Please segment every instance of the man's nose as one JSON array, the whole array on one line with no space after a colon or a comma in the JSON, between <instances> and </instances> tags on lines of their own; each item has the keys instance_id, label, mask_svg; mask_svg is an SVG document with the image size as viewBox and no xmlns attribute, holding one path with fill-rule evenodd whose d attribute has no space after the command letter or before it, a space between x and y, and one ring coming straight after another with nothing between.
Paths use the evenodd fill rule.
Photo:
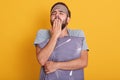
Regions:
<instances>
[{"instance_id":1,"label":"man's nose","mask_svg":"<svg viewBox=\"0 0 120 80\"><path fill-rule=\"evenodd\" d=\"M59 19L59 16L57 15L56 14L55 19Z\"/></svg>"},{"instance_id":2,"label":"man's nose","mask_svg":"<svg viewBox=\"0 0 120 80\"><path fill-rule=\"evenodd\" d=\"M56 13L55 18L58 19L59 17L59 13Z\"/></svg>"}]
</instances>

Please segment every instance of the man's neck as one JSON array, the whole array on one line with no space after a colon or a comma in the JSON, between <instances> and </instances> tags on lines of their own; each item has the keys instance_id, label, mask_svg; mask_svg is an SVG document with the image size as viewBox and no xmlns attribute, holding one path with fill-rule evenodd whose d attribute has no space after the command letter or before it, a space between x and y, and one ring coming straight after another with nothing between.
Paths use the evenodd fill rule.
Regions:
<instances>
[{"instance_id":1,"label":"man's neck","mask_svg":"<svg viewBox=\"0 0 120 80\"><path fill-rule=\"evenodd\" d=\"M65 36L66 36L70 35L68 33L67 27L65 27L62 31L59 37L61 38Z\"/></svg>"}]
</instances>

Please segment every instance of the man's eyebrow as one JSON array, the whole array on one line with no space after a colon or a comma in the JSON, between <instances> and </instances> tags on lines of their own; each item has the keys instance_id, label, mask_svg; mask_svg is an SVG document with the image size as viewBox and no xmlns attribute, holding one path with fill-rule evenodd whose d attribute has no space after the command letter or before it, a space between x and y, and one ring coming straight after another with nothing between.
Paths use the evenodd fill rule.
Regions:
<instances>
[{"instance_id":1,"label":"man's eyebrow","mask_svg":"<svg viewBox=\"0 0 120 80\"><path fill-rule=\"evenodd\" d=\"M61 12L66 13L64 11L60 10L58 11Z\"/></svg>"},{"instance_id":2,"label":"man's eyebrow","mask_svg":"<svg viewBox=\"0 0 120 80\"><path fill-rule=\"evenodd\" d=\"M50 12L53 13L57 11L55 11Z\"/></svg>"},{"instance_id":3,"label":"man's eyebrow","mask_svg":"<svg viewBox=\"0 0 120 80\"><path fill-rule=\"evenodd\" d=\"M66 13L64 11L60 10L59 11L59 12ZM57 12L57 11L53 11L50 13L54 13Z\"/></svg>"}]
</instances>

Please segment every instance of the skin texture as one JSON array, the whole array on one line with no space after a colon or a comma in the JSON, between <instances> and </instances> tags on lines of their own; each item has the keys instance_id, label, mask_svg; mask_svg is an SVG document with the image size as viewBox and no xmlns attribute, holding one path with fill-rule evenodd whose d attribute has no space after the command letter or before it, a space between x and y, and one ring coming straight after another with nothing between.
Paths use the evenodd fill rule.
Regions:
<instances>
[{"instance_id":1,"label":"skin texture","mask_svg":"<svg viewBox=\"0 0 120 80\"><path fill-rule=\"evenodd\" d=\"M50 21L52 22L52 27L50 29L50 33L51 37L49 41L45 47L44 48L40 48L37 44L36 49L36 54L38 62L43 66L44 66L46 74L52 73L53 72L57 70L57 69L70 70L74 70L83 68L87 66L88 62L88 51L86 50L82 50L81 53L81 57L78 58L70 61L64 62L58 62L48 61L48 59L53 51L55 47L57 39L60 37L68 36L67 27L67 22L68 24L70 19L71 18L67 17L67 13L61 10L64 8L61 9L60 7L55 9L54 8L54 12L53 10L50 17ZM63 30L61 28L63 24L66 24Z\"/></svg>"}]
</instances>

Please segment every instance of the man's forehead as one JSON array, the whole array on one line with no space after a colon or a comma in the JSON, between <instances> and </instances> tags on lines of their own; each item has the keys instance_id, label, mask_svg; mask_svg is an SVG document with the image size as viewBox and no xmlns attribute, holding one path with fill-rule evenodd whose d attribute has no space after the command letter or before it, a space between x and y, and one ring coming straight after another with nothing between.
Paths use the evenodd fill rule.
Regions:
<instances>
[{"instance_id":1,"label":"man's forehead","mask_svg":"<svg viewBox=\"0 0 120 80\"><path fill-rule=\"evenodd\" d=\"M57 11L66 13L66 11L62 9L58 8L55 9L51 11L54 12L56 12Z\"/></svg>"},{"instance_id":2,"label":"man's forehead","mask_svg":"<svg viewBox=\"0 0 120 80\"><path fill-rule=\"evenodd\" d=\"M65 13L68 14L68 10L67 9L64 5L59 4L57 5L53 8L51 12L53 12L57 10Z\"/></svg>"}]
</instances>

